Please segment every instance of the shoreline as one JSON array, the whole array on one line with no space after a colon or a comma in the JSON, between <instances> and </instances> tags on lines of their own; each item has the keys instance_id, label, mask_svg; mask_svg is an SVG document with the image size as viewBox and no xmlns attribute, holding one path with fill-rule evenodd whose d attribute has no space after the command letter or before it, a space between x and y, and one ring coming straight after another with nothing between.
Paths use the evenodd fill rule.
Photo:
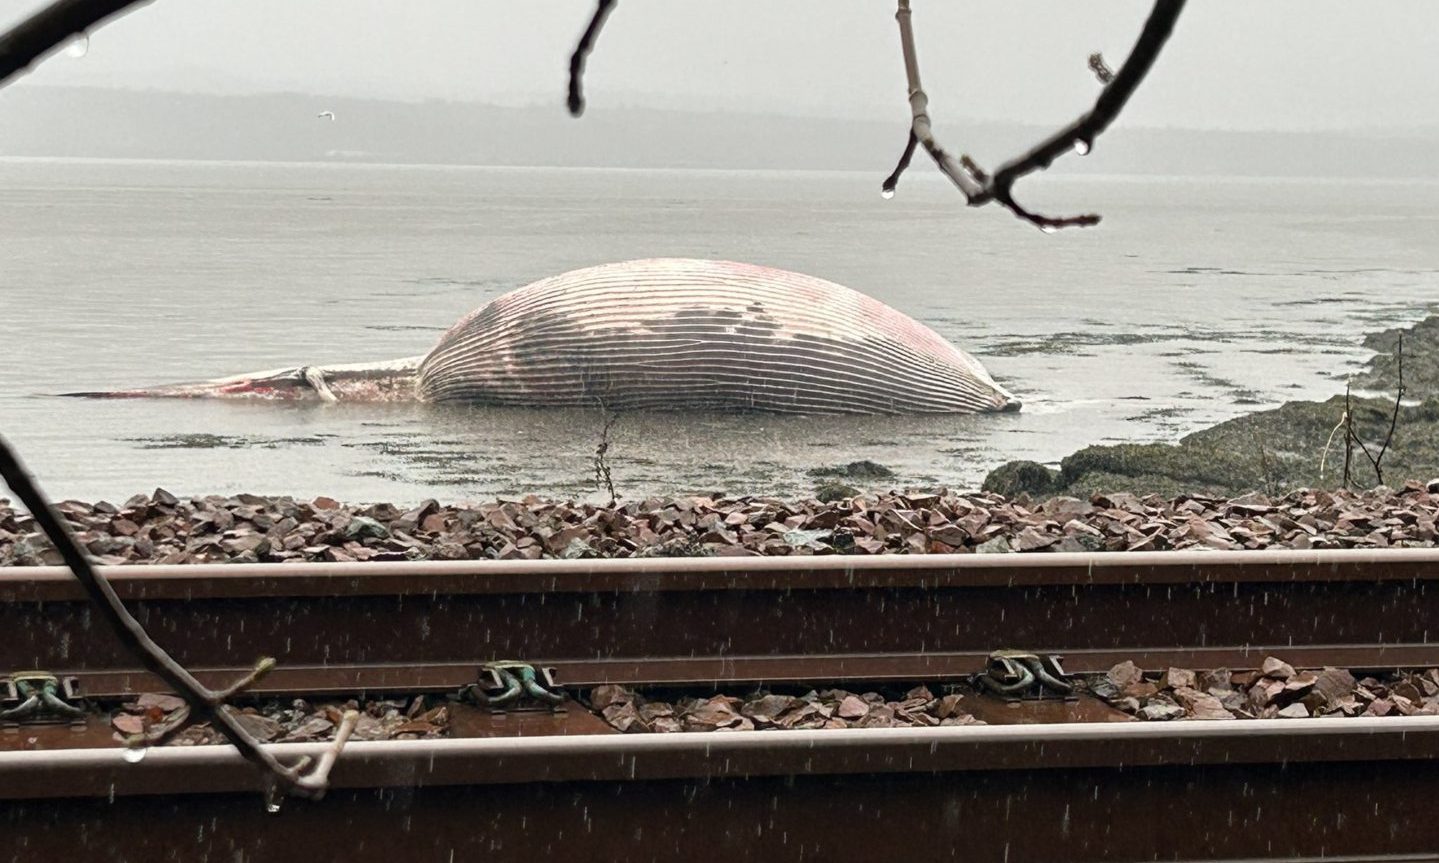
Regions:
<instances>
[{"instance_id":1,"label":"shoreline","mask_svg":"<svg viewBox=\"0 0 1439 863\"><path fill-rule=\"evenodd\" d=\"M1176 443L1088 445L1062 459L1057 470L1032 461L1010 461L990 471L980 488L1008 496L1027 495L1038 498L1060 495L1083 496L1110 491L1173 496L1185 494L1230 497L1256 490L1275 496L1306 488L1337 488L1341 483L1345 452L1343 431L1337 432L1346 412L1346 395L1341 391L1323 401L1292 401L1275 408L1249 413L1185 435ZM1439 316L1430 316L1410 327L1389 329L1366 336L1362 344L1376 353L1350 381L1353 432L1358 441L1350 446L1351 488L1369 488L1387 483L1397 486L1410 479L1426 480L1439 474L1439 454L1432 445L1439 437ZM1402 338L1402 400L1396 409L1396 395L1400 381L1398 347Z\"/></svg>"},{"instance_id":2,"label":"shoreline","mask_svg":"<svg viewBox=\"0 0 1439 863\"><path fill-rule=\"evenodd\" d=\"M1349 384L1361 393L1350 398L1356 446L1350 448L1351 489L1334 489L1345 453L1332 439L1345 411L1345 396L1296 402L1230 419L1170 443L1088 446L1063 459L1058 470L1019 460L992 470L978 492L922 491L863 493L847 483L890 479L888 468L868 461L812 472L817 496L797 500L745 495L651 497L607 506L530 495L518 500L444 505L432 499L410 509L387 503L348 505L333 499L251 495L178 497L160 488L118 504L67 500L56 505L100 564L321 561L363 561L849 554L1142 551L1190 548L1263 549L1430 547L1439 544L1439 480L1414 479L1439 476L1439 341L1439 315L1413 325L1368 335L1363 344L1377 352ZM58 555L10 500L0 496L0 567L59 564ZM1401 338L1403 398L1395 404L1399 380Z\"/></svg>"}]
</instances>

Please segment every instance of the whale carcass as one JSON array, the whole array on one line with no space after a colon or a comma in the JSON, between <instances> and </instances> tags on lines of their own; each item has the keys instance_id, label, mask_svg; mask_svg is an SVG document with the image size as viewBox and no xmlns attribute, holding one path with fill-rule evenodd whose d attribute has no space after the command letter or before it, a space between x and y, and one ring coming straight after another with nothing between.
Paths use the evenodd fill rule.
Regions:
<instances>
[{"instance_id":1,"label":"whale carcass","mask_svg":"<svg viewBox=\"0 0 1439 863\"><path fill-rule=\"evenodd\" d=\"M992 378L976 359L944 340L931 329L875 299L823 279L763 266L711 260L650 259L594 266L539 280L504 294L455 323L428 355L387 362L286 368L202 382L77 395L395 400L522 406L604 407L613 410L739 409L770 412L887 414L985 412L1018 409L1020 402Z\"/></svg>"}]
</instances>

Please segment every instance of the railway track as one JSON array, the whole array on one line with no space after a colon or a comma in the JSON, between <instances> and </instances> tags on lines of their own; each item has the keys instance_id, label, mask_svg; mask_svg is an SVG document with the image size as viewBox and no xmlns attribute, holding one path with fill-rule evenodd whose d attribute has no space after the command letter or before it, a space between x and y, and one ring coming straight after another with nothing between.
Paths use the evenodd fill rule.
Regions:
<instances>
[{"instance_id":1,"label":"railway track","mask_svg":"<svg viewBox=\"0 0 1439 863\"><path fill-rule=\"evenodd\" d=\"M447 705L445 739L352 741L334 769L332 793L320 803L289 801L277 816L266 812L255 771L224 746L155 746L133 764L113 738L107 710L160 686L99 627L63 568L0 569L0 678L40 668L85 715L9 720L0 729L0 851L18 859L150 859L186 848L180 859L311 860L363 855L399 860L523 859L543 850L575 859L725 859L762 850L788 858L909 854L941 859L1074 860L1322 858L1408 859L1439 850L1439 821L1429 814L1439 758L1439 714L1215 722L1139 722L1080 683L1075 692L982 684L1004 670L1062 655L1063 671L1081 680L1128 661L1154 677L1170 668L1245 671L1276 655L1299 669L1335 666L1363 674L1439 667L1439 643L1428 630L1439 609L1439 551L1413 550L1001 555L116 567L105 573L148 630L203 680L221 682L269 654L281 665L248 694L253 701L401 696ZM598 686L657 694L793 692L824 686L897 693L919 685L960 696L981 725L740 733L621 734L594 705ZM564 703L500 695L526 671ZM308 752L322 743L279 743L276 751Z\"/></svg>"}]
</instances>

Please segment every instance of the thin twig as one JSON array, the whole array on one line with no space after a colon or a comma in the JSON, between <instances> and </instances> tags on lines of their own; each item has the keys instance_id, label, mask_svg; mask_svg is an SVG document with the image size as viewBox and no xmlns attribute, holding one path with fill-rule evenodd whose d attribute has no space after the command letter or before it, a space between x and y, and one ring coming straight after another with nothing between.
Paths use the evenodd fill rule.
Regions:
<instances>
[{"instance_id":1,"label":"thin twig","mask_svg":"<svg viewBox=\"0 0 1439 863\"><path fill-rule=\"evenodd\" d=\"M58 46L85 34L90 30L132 7L143 5L151 0L56 0L47 6L31 15L0 36L0 85L25 70Z\"/></svg>"},{"instance_id":2,"label":"thin twig","mask_svg":"<svg viewBox=\"0 0 1439 863\"><path fill-rule=\"evenodd\" d=\"M1352 451L1352 444L1355 439L1353 432L1353 416L1350 384L1346 383L1344 422L1345 442L1342 482L1341 487L1346 489L1350 487Z\"/></svg>"},{"instance_id":3,"label":"thin twig","mask_svg":"<svg viewBox=\"0 0 1439 863\"><path fill-rule=\"evenodd\" d=\"M1347 410L1332 430L1321 453L1321 462L1319 468L1319 479L1323 481L1327 456L1335 436L1347 423L1348 415Z\"/></svg>"},{"instance_id":4,"label":"thin twig","mask_svg":"<svg viewBox=\"0 0 1439 863\"><path fill-rule=\"evenodd\" d=\"M127 651L187 702L196 718L211 722L235 746L242 756L273 776L282 790L301 796L319 798L328 786L327 772L302 772L309 759L294 767L282 764L261 745L223 705L225 698L262 677L275 662L264 658L245 678L220 692L206 688L150 637L144 626L129 613L109 582L92 564L63 519L36 484L6 440L0 436L0 475L27 509L86 592L95 607Z\"/></svg>"},{"instance_id":5,"label":"thin twig","mask_svg":"<svg viewBox=\"0 0 1439 863\"><path fill-rule=\"evenodd\" d=\"M600 440L595 450L594 461L595 477L597 484L602 484L608 492L610 497L609 507L614 507L618 498L607 459L607 455L610 445L610 431L620 416L618 412L610 413L607 407L601 401L601 408L605 413L606 417L602 428Z\"/></svg>"},{"instance_id":6,"label":"thin twig","mask_svg":"<svg viewBox=\"0 0 1439 863\"><path fill-rule=\"evenodd\" d=\"M572 116L579 117L584 113L585 102L582 90L582 82L586 61L607 18L618 0L597 0L596 9L588 25L570 58L569 69L568 108Z\"/></svg>"},{"instance_id":7,"label":"thin twig","mask_svg":"<svg viewBox=\"0 0 1439 863\"><path fill-rule=\"evenodd\" d=\"M1013 200L1012 191L1017 179L1046 168L1059 156L1072 151L1086 154L1093 146L1094 140L1114 121L1155 62L1184 7L1186 0L1157 0L1129 57L1106 85L1091 110L1020 157L1003 165L992 177L980 179L983 172L965 170L964 165L974 163L966 157L957 162L934 141L927 112L928 100L920 84L909 0L898 0L897 18L908 83L913 135L923 144L943 173L964 193L971 207L996 201L1014 214L1048 232L1064 227L1097 225L1101 218L1096 214L1052 218L1028 210ZM907 161L902 159L895 173L885 181L884 189L892 192Z\"/></svg>"},{"instance_id":8,"label":"thin twig","mask_svg":"<svg viewBox=\"0 0 1439 863\"><path fill-rule=\"evenodd\" d=\"M897 186L898 181L903 172L908 168L918 143L918 139L912 127L909 132L906 146L894 170L882 183L882 193L886 196L892 196Z\"/></svg>"},{"instance_id":9,"label":"thin twig","mask_svg":"<svg viewBox=\"0 0 1439 863\"><path fill-rule=\"evenodd\" d=\"M1383 485L1383 479L1381 466L1383 458L1391 443L1397 427L1397 421L1405 388L1403 378L1403 338L1401 332L1398 337L1397 350L1397 371L1398 381L1394 405L1391 417L1391 423L1385 439L1378 453L1373 462L1378 484Z\"/></svg>"},{"instance_id":10,"label":"thin twig","mask_svg":"<svg viewBox=\"0 0 1439 863\"><path fill-rule=\"evenodd\" d=\"M1274 479L1263 438L1255 431L1254 436L1255 442L1259 449L1261 476L1264 483L1264 491L1271 496L1277 494L1277 483Z\"/></svg>"},{"instance_id":11,"label":"thin twig","mask_svg":"<svg viewBox=\"0 0 1439 863\"><path fill-rule=\"evenodd\" d=\"M1379 461L1369 448L1365 442L1357 433L1353 431L1353 417L1351 412L1347 429L1347 433L1352 438L1352 442L1358 444L1362 452L1375 470L1381 484L1382 482L1382 473L1379 466Z\"/></svg>"}]
</instances>

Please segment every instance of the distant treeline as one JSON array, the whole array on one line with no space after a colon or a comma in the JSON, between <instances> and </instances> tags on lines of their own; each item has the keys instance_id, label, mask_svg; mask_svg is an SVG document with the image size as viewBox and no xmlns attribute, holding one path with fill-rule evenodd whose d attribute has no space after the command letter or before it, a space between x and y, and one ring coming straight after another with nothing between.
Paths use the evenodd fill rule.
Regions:
<instances>
[{"instance_id":1,"label":"distant treeline","mask_svg":"<svg viewBox=\"0 0 1439 863\"><path fill-rule=\"evenodd\" d=\"M33 86L22 81L0 92L0 156L26 156L291 161L354 161L428 164L819 169L889 171L903 143L908 112L899 103L892 117L861 120L635 109L593 110L580 120L569 118L561 104L521 108L434 101L416 103L324 97L286 93L240 96ZM1091 157L1066 161L1065 172L1252 176L1439 177L1439 132L1314 133L1202 131L1126 127L1122 123L1102 138ZM991 165L1035 142L1047 130L1008 124L975 123L939 118L943 142L957 150L967 150Z\"/></svg>"}]
</instances>

